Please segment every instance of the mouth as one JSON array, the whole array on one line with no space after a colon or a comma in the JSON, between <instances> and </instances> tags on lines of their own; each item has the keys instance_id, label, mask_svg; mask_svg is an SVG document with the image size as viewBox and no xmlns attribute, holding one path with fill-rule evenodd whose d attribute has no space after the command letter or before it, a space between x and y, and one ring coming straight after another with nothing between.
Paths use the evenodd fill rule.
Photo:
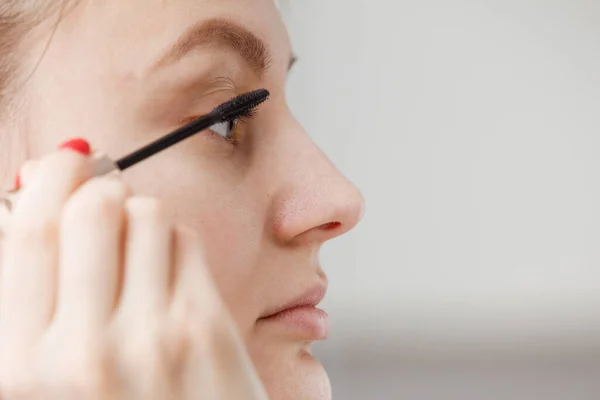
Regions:
<instances>
[{"instance_id":1,"label":"mouth","mask_svg":"<svg viewBox=\"0 0 600 400\"><path fill-rule=\"evenodd\" d=\"M321 283L313 287L298 297L281 306L268 311L264 315L260 317L257 323L260 325L271 325L280 329L289 331L300 340L314 341L325 340L329 334L329 317L327 313L316 306L324 299L327 289L327 284Z\"/></svg>"}]
</instances>

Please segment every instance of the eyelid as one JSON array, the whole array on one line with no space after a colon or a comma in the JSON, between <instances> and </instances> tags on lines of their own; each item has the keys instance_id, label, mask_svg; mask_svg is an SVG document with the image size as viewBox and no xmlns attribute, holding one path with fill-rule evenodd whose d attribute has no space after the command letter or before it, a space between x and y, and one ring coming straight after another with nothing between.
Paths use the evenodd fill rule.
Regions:
<instances>
[{"instance_id":1,"label":"eyelid","mask_svg":"<svg viewBox=\"0 0 600 400\"><path fill-rule=\"evenodd\" d=\"M176 124L183 125L192 122L192 121L210 113L214 108L228 100L235 97L236 93L235 89L219 87L207 91L203 91L194 98L192 99L188 98L187 103L188 101L186 116L182 118L180 117ZM221 92L225 93L222 95L217 97L215 95Z\"/></svg>"},{"instance_id":2,"label":"eyelid","mask_svg":"<svg viewBox=\"0 0 600 400\"><path fill-rule=\"evenodd\" d=\"M203 93L207 95L223 90L227 90L235 92L237 86L234 80L228 77L222 76L218 76L209 80L206 85L209 89Z\"/></svg>"}]
</instances>

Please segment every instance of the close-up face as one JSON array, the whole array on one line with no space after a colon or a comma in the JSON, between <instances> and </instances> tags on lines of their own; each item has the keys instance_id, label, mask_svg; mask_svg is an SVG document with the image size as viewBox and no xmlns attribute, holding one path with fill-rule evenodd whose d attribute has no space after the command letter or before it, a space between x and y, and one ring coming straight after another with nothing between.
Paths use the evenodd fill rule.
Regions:
<instances>
[{"instance_id":1,"label":"close-up face","mask_svg":"<svg viewBox=\"0 0 600 400\"><path fill-rule=\"evenodd\" d=\"M85 137L99 150L117 158L157 138L239 94L261 88L269 89L271 96L252 117L198 135L147 160L122 175L133 193L160 197L176 222L193 227L202 237L207 260L220 291L246 343L251 356L272 399L328 399L331 395L327 374L311 354L311 344L328 336L326 322L266 318L294 304L318 303L326 291L327 279L319 260L319 250L326 241L352 229L361 217L363 204L360 192L337 171L310 139L287 107L285 86L294 55L288 36L274 0L92 0L68 3L60 10L53 10L31 31L24 43L19 75L24 78L18 93L12 127L20 141L24 158L39 158L70 137Z\"/></svg>"}]
</instances>

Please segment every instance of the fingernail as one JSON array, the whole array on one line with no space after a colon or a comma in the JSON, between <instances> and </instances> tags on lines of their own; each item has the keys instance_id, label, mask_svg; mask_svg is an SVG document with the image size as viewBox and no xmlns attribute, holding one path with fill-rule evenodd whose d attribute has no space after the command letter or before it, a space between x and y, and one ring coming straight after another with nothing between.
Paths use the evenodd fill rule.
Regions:
<instances>
[{"instance_id":1,"label":"fingernail","mask_svg":"<svg viewBox=\"0 0 600 400\"><path fill-rule=\"evenodd\" d=\"M66 149L71 150L77 152L86 156L90 156L91 149L89 143L85 140L81 138L75 138L65 142L59 146L59 149L62 150Z\"/></svg>"},{"instance_id":2,"label":"fingernail","mask_svg":"<svg viewBox=\"0 0 600 400\"><path fill-rule=\"evenodd\" d=\"M21 177L20 172L18 172L15 178L14 185L14 191L19 190L21 187Z\"/></svg>"}]
</instances>

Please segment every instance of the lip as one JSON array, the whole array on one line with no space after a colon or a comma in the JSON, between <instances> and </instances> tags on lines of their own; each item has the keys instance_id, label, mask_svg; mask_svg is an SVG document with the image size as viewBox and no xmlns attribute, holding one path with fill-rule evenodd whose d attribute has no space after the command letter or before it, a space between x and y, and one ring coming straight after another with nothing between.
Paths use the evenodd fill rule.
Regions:
<instances>
[{"instance_id":1,"label":"lip","mask_svg":"<svg viewBox=\"0 0 600 400\"><path fill-rule=\"evenodd\" d=\"M298 297L280 306L267 311L257 322L261 324L275 324L285 329L293 331L301 340L325 340L329 333L329 318L327 313L316 306L323 300L327 291L327 284L321 283L313 287Z\"/></svg>"}]
</instances>

